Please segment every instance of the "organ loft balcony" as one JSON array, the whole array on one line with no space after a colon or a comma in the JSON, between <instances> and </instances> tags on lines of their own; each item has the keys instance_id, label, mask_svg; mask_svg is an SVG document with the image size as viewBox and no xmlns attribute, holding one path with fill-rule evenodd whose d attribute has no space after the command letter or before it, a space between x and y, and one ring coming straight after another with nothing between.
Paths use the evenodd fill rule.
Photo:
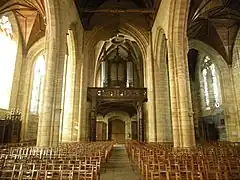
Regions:
<instances>
[{"instance_id":1,"label":"organ loft balcony","mask_svg":"<svg viewBox=\"0 0 240 180\"><path fill-rule=\"evenodd\" d=\"M93 87L89 87L88 90L88 96L87 94L88 101L92 101L90 100L95 99L98 101L110 101L114 102L125 101L137 101L146 102L147 100L147 88L107 88Z\"/></svg>"}]
</instances>

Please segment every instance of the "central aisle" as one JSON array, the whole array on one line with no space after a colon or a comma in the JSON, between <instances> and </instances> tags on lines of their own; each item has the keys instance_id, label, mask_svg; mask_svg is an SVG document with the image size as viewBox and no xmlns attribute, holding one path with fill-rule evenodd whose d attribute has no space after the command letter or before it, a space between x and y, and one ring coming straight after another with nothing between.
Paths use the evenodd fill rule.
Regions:
<instances>
[{"instance_id":1,"label":"central aisle","mask_svg":"<svg viewBox=\"0 0 240 180\"><path fill-rule=\"evenodd\" d=\"M113 149L112 154L107 164L103 165L103 167L101 173L101 180L139 180L139 172L134 172L132 168L124 145L115 145ZM106 170L105 168L106 166Z\"/></svg>"}]
</instances>

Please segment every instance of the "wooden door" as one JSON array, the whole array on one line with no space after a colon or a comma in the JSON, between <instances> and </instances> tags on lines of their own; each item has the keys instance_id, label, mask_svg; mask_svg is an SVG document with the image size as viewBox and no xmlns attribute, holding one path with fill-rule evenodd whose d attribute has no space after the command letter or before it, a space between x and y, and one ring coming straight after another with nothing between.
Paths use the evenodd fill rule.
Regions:
<instances>
[{"instance_id":1,"label":"wooden door","mask_svg":"<svg viewBox=\"0 0 240 180\"><path fill-rule=\"evenodd\" d=\"M110 139L116 142L116 143L123 144L125 143L125 122L121 120L113 120L111 124L112 124L112 134L111 138L113 139Z\"/></svg>"}]
</instances>

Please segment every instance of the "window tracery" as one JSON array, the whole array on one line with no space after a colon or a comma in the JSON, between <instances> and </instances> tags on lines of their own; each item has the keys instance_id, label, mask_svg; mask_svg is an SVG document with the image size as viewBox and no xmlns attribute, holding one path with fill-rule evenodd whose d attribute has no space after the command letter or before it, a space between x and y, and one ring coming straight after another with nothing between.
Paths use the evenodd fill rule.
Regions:
<instances>
[{"instance_id":1,"label":"window tracery","mask_svg":"<svg viewBox=\"0 0 240 180\"><path fill-rule=\"evenodd\" d=\"M204 90L204 94L206 107L209 107L210 104L209 99L208 87L207 76L207 69L203 69L202 73L203 77Z\"/></svg>"},{"instance_id":2,"label":"window tracery","mask_svg":"<svg viewBox=\"0 0 240 180\"><path fill-rule=\"evenodd\" d=\"M204 60L203 65L202 73L203 79L204 97L206 109L210 109L211 106L213 106L216 108L218 108L220 104L220 94L219 83L218 81L216 68L215 64L213 64L209 56L206 56ZM211 98L211 93L209 92L212 92L212 96ZM212 98L212 102L211 100Z\"/></svg>"}]
</instances>

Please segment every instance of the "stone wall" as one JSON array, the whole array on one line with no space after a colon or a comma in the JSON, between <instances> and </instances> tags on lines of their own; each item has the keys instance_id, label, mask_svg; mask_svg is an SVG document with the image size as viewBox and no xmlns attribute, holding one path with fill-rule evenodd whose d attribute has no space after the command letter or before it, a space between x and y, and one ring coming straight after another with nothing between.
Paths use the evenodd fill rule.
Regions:
<instances>
[{"instance_id":1,"label":"stone wall","mask_svg":"<svg viewBox=\"0 0 240 180\"><path fill-rule=\"evenodd\" d=\"M27 135L25 140L35 140L37 139L38 125L39 121L39 117L38 115L30 114L29 113L29 117L28 122L29 120L28 126Z\"/></svg>"}]
</instances>

